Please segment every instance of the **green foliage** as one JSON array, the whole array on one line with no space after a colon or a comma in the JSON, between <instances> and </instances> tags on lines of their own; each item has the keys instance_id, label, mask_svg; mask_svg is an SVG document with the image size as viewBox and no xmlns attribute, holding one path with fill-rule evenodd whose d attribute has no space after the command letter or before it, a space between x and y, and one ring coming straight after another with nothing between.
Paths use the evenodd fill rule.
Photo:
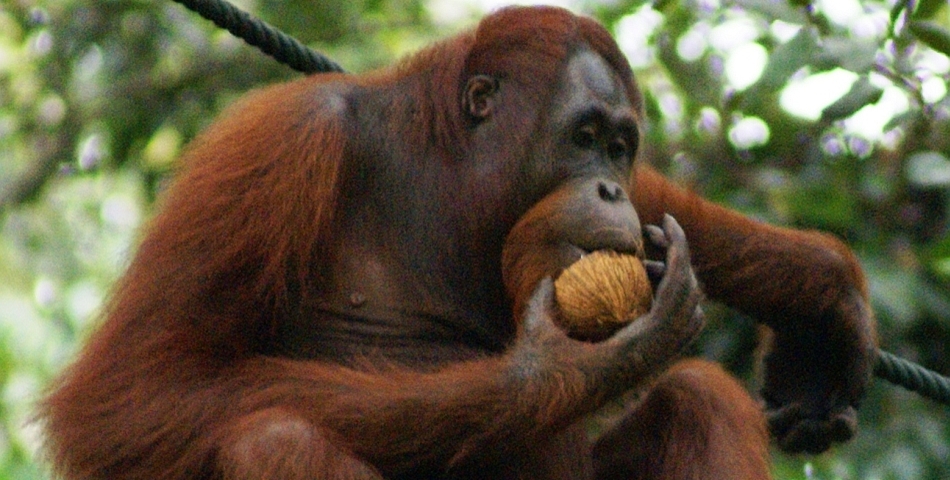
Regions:
<instances>
[{"instance_id":1,"label":"green foliage","mask_svg":"<svg viewBox=\"0 0 950 480\"><path fill-rule=\"evenodd\" d=\"M877 86L872 84L867 76L862 76L858 81L854 83L849 91L843 96L821 111L821 120L825 122L829 122L846 118L853 115L866 106L876 103L883 96L883 89Z\"/></svg>"},{"instance_id":2,"label":"green foliage","mask_svg":"<svg viewBox=\"0 0 950 480\"><path fill-rule=\"evenodd\" d=\"M950 104L944 88L950 79L950 62L947 58L948 7L945 1L852 2L730 1L731 8L717 8L718 2L696 1L664 2L661 9L628 8L626 16L661 18L643 44L624 45L632 59L649 53L655 60L636 71L647 93L650 157L670 173L711 197L760 218L797 227L826 229L844 237L857 251L867 272L884 348L916 360L943 373L950 373L947 348L950 343L950 243L947 239L947 202L950 191ZM950 420L947 410L887 384L875 383L861 413L862 431L854 442L816 458L791 458L776 452L776 478L880 478L897 479L944 478L950 475L945 459L950 448ZM731 56L751 43L765 49L767 56L757 80L746 86L734 84L727 69ZM725 360L739 372L748 371L747 351L726 345L747 346L749 333L738 328L727 341L721 332L706 340L704 352ZM765 141L743 143L740 127L765 124ZM716 326L734 324L734 314L713 309ZM621 14L613 21L620 39L626 26L637 24ZM859 6L846 16L833 9L844 3ZM840 93L821 102L813 100L832 89ZM800 113L802 103L814 102L810 112ZM807 83L824 74L833 81ZM723 38L723 24L734 38Z\"/></svg>"},{"instance_id":3,"label":"green foliage","mask_svg":"<svg viewBox=\"0 0 950 480\"><path fill-rule=\"evenodd\" d=\"M298 76L174 2L43 0L0 3L0 350L0 478L39 479L48 477L36 456L40 438L38 425L29 422L33 404L55 373L61 370L94 324L98 308L127 261L138 231L163 187L184 144L239 95L260 85ZM254 9L280 26L282 19L298 19L296 34L323 47L350 70L391 62L399 51L411 49L434 31L423 17L422 2L411 0L360 4L347 1L263 2ZM391 40L396 31L407 32L397 41Z\"/></svg>"},{"instance_id":4,"label":"green foliage","mask_svg":"<svg viewBox=\"0 0 950 480\"><path fill-rule=\"evenodd\" d=\"M575 3L613 28L647 93L647 157L675 178L710 197L763 220L803 228L822 228L844 237L857 251L866 270L884 348L950 375L950 246L947 203L950 192L950 58L950 8L945 0L656 0L584 0ZM96 311L134 249L138 229L148 217L184 145L239 95L257 86L298 76L173 2L62 0L0 3L0 413L0 478L45 479L42 463L35 461L39 429L28 422L33 402L94 325ZM875 383L861 411L862 430L855 441L819 457L791 457L775 452L777 479L950 478L950 415L947 410L893 386ZM457 26L432 24L427 0L244 1L236 3L328 54L352 72L387 64ZM748 375L754 331L749 321L723 308L711 308L710 328L698 350ZM754 56L763 56L761 65L749 65Z\"/></svg>"},{"instance_id":5,"label":"green foliage","mask_svg":"<svg viewBox=\"0 0 950 480\"><path fill-rule=\"evenodd\" d=\"M924 43L937 51L950 56L950 32L935 22L923 21L915 21L910 22L908 26L911 33Z\"/></svg>"}]
</instances>

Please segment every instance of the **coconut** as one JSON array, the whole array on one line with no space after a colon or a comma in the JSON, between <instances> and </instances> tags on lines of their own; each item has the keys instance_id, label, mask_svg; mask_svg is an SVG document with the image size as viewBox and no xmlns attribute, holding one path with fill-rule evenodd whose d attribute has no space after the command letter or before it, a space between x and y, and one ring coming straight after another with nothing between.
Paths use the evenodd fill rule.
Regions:
<instances>
[{"instance_id":1,"label":"coconut","mask_svg":"<svg viewBox=\"0 0 950 480\"><path fill-rule=\"evenodd\" d=\"M605 338L649 311L652 301L652 289L644 265L637 256L601 249L584 256L562 272L554 282L555 298L560 311L560 326L576 338L596 340Z\"/></svg>"}]
</instances>

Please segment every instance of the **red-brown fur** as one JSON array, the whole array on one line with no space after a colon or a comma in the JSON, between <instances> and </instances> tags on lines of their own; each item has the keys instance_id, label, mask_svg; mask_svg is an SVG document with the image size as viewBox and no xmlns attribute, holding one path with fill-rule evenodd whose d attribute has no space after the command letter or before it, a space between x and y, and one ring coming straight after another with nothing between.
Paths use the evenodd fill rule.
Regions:
<instances>
[{"instance_id":1,"label":"red-brown fur","mask_svg":"<svg viewBox=\"0 0 950 480\"><path fill-rule=\"evenodd\" d=\"M775 333L766 360L764 395L769 407L785 419L772 418L771 425L781 447L794 451L822 451L828 447L828 440L813 444L786 430L788 418L819 418L830 413L831 420L821 427L822 435L837 440L848 439L853 432L856 421L854 410L871 375L877 341L872 314L867 303L868 286L854 253L838 239L820 232L785 229L756 222L673 187L651 168L639 168L634 179L637 183L635 205L644 223L657 223L664 213L672 214L680 221L690 237L692 258L705 292L712 297L753 316ZM795 411L801 406L810 412ZM783 410L784 405L796 405Z\"/></svg>"},{"instance_id":2,"label":"red-brown fur","mask_svg":"<svg viewBox=\"0 0 950 480\"><path fill-rule=\"evenodd\" d=\"M718 366L708 362L693 359L680 362L669 370L650 388L649 393L637 407L636 414L626 417L620 426L604 436L593 454L598 458L597 478L612 478L701 480L712 478L769 478L768 434L765 423L760 417L758 405L751 401L742 386ZM633 477L626 476L624 472L637 472Z\"/></svg>"},{"instance_id":3,"label":"red-brown fur","mask_svg":"<svg viewBox=\"0 0 950 480\"><path fill-rule=\"evenodd\" d=\"M393 69L364 76L318 75L255 92L230 109L188 148L181 171L105 310L105 320L41 406L49 457L57 473L69 479L436 478L586 478L615 467L610 458L628 458L634 471L652 472L656 458L665 458L677 473L655 478L676 478L693 465L709 478L767 478L763 417L753 400L720 371L704 363L688 363L663 376L633 421L633 431L670 432L664 448L630 442L650 439L650 433L628 438L616 432L592 451L582 438L581 418L620 392L618 386L592 389L590 372L604 361L605 349L546 334L534 338L517 328L503 292L500 261L504 234L548 186L525 188L531 194L513 203L507 174L482 184L465 177L484 165L466 165L474 151L514 176L540 122L573 47L586 43L623 79L632 106L642 104L626 62L604 29L557 9L504 10L479 28L437 45ZM854 404L863 392L873 340L862 273L847 248L823 235L778 229L754 223L679 190L643 166L630 184L643 223L661 224L662 213L671 212L685 227L697 273L709 294L762 319L778 333L768 380L779 406L798 402L834 415L839 404L824 405L826 395ZM395 305L470 306L500 340L483 348L466 341L448 346L419 340L400 348L380 345L380 354L353 354L344 340L307 359L287 357L278 346L284 327L303 316L303 326L340 324L342 316L318 302L348 276L332 268L352 253L351 244L376 234L398 254L443 251L447 261L421 279L411 261L395 281L370 285L365 312L387 311L392 305L377 306L374 291L396 292ZM358 171L381 154L354 140L357 136L392 155L389 180L411 180L420 192L386 183L398 196L379 208L405 207L410 223L433 234L418 238L355 228L345 209L361 193ZM461 85L472 72L503 74L519 95L508 94L495 120L512 126L488 144L475 141L458 104ZM782 353L783 331L793 346L804 328L843 346L855 360L823 369L817 390L789 361L801 352ZM375 92L381 112L354 120L345 99L351 91ZM667 362L632 364L626 383L639 384ZM463 179L440 174L450 168L463 172ZM535 368L546 368L558 375L536 376ZM388 217L366 227L382 230ZM811 418L808 408L792 412ZM678 344L666 333L660 340Z\"/></svg>"}]
</instances>

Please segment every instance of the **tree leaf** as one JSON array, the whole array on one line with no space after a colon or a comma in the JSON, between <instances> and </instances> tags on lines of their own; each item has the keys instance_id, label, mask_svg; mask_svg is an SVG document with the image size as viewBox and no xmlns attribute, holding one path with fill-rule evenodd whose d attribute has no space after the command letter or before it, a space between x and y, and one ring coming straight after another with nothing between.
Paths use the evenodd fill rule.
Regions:
<instances>
[{"instance_id":1,"label":"tree leaf","mask_svg":"<svg viewBox=\"0 0 950 480\"><path fill-rule=\"evenodd\" d=\"M945 55L950 56L950 32L936 23L928 21L911 21L909 25L909 31L917 38L935 50Z\"/></svg>"},{"instance_id":2,"label":"tree leaf","mask_svg":"<svg viewBox=\"0 0 950 480\"><path fill-rule=\"evenodd\" d=\"M912 122L916 121L921 114L920 110L912 108L891 118L885 125L882 130L886 132L897 127L909 127Z\"/></svg>"},{"instance_id":3,"label":"tree leaf","mask_svg":"<svg viewBox=\"0 0 950 480\"><path fill-rule=\"evenodd\" d=\"M856 82L846 94L823 110L821 117L822 121L828 122L847 117L855 113L865 106L877 102L883 94L883 89L871 84L867 76L863 76Z\"/></svg>"},{"instance_id":4,"label":"tree leaf","mask_svg":"<svg viewBox=\"0 0 950 480\"><path fill-rule=\"evenodd\" d=\"M813 65L822 70L838 67L860 74L864 74L870 71L874 63L879 46L874 40L860 39L845 37L825 37L821 46L822 50L815 58Z\"/></svg>"},{"instance_id":5,"label":"tree leaf","mask_svg":"<svg viewBox=\"0 0 950 480\"><path fill-rule=\"evenodd\" d=\"M818 45L816 36L813 30L809 28L802 28L792 39L777 47L771 54L767 65L760 79L753 88L763 88L767 90L775 90L783 86L793 74L801 68L809 64L812 59L818 52Z\"/></svg>"},{"instance_id":6,"label":"tree leaf","mask_svg":"<svg viewBox=\"0 0 950 480\"><path fill-rule=\"evenodd\" d=\"M820 53L817 36L813 28L803 27L793 38L778 46L770 53L767 65L759 79L752 85L743 91L738 93L734 99L742 110L755 110L764 102L773 102L775 93L783 87L794 73L806 66Z\"/></svg>"},{"instance_id":7,"label":"tree leaf","mask_svg":"<svg viewBox=\"0 0 950 480\"><path fill-rule=\"evenodd\" d=\"M942 7L947 5L947 0L922 0L918 2L916 10L914 11L913 18L918 19L932 19ZM900 3L907 3L907 0L905 0Z\"/></svg>"}]
</instances>

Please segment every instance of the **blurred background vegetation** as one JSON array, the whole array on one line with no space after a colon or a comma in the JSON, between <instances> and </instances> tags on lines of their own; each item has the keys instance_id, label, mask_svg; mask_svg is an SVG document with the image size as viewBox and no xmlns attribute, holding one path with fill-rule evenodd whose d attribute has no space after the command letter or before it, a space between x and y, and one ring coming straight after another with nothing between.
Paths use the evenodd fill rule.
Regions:
<instances>
[{"instance_id":1,"label":"blurred background vegetation","mask_svg":"<svg viewBox=\"0 0 950 480\"><path fill-rule=\"evenodd\" d=\"M675 179L713 199L768 222L835 232L856 249L868 274L883 347L946 375L950 373L950 237L946 236L950 184L950 9L946 0L657 0L576 0L561 4L598 17L615 33L648 95L648 158ZM119 0L0 0L0 479L47 479L38 451L40 429L29 422L32 405L95 324L97 310L134 249L138 227L149 218L183 146L225 106L253 87L299 76L171 1ZM401 0L244 0L235 2L357 72L385 65L437 38L472 25L480 15L505 1ZM776 452L776 476L782 479L950 479L950 409L883 382L875 382L860 413L861 430L857 440L823 455L794 457ZM749 320L713 305L710 326L699 349L745 377L751 369L752 328Z\"/></svg>"}]
</instances>

